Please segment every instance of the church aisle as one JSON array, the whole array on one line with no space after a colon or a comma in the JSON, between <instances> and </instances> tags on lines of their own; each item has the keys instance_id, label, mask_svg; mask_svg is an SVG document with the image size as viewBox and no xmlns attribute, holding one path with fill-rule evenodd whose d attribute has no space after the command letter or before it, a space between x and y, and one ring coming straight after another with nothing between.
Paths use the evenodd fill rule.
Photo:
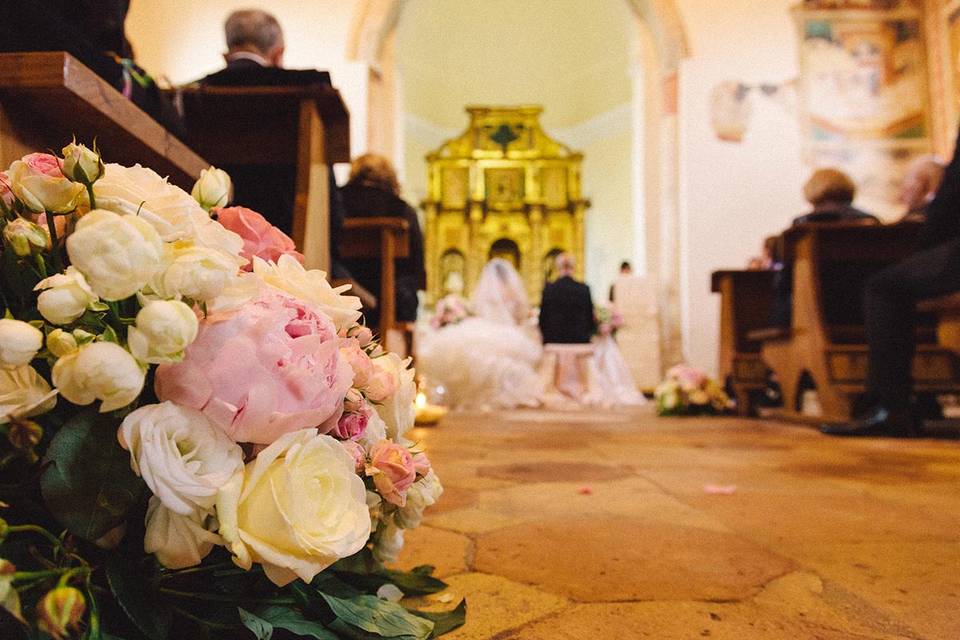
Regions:
<instances>
[{"instance_id":1,"label":"church aisle","mask_svg":"<svg viewBox=\"0 0 960 640\"><path fill-rule=\"evenodd\" d=\"M451 640L682 639L936 639L960 637L960 479L960 443L937 441L830 440L809 429L732 418L658 419L648 409L613 413L555 413L540 411L450 415L439 428L414 431L444 479L446 493L411 539L399 564L406 568L432 561L453 590L453 597L435 596L417 606L441 610L467 596L469 613L466 626L448 636Z\"/></svg>"}]
</instances>

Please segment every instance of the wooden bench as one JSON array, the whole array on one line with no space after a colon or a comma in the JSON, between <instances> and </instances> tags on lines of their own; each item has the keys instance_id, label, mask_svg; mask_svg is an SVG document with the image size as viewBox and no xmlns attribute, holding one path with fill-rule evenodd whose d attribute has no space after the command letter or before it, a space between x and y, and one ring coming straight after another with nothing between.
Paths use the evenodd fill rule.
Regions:
<instances>
[{"instance_id":1,"label":"wooden bench","mask_svg":"<svg viewBox=\"0 0 960 640\"><path fill-rule=\"evenodd\" d=\"M379 260L381 267L381 284L378 302L380 314L379 335L386 340L390 330L400 330L408 344L408 348L412 349L409 336L412 336L412 327L398 324L396 318L396 282L395 259L409 257L409 225L406 220L392 217L372 217L368 218L349 218L345 220L339 246L340 258L347 259Z\"/></svg>"},{"instance_id":2,"label":"wooden bench","mask_svg":"<svg viewBox=\"0 0 960 640\"><path fill-rule=\"evenodd\" d=\"M855 398L864 392L868 358L862 307L863 291L868 278L881 269L909 256L920 231L920 224L902 223L888 226L840 225L810 225L793 228L783 234L784 258L793 263L792 323L789 328L750 332L749 337L762 341L761 358L777 375L781 385L786 413L796 415L799 410L798 390L802 376L810 376L816 388L825 420L846 420L852 415ZM932 324L925 319L918 330L918 349L912 366L916 392L955 391L959 384L957 355L937 343Z\"/></svg>"},{"instance_id":3,"label":"wooden bench","mask_svg":"<svg viewBox=\"0 0 960 640\"><path fill-rule=\"evenodd\" d=\"M720 378L727 388L732 390L737 402L738 414L745 416L755 414L753 398L766 387L767 368L760 355L762 343L756 336L751 337L750 332L766 327L769 321L773 300L775 272L751 270L747 271L723 270L712 273L711 290L721 296L719 362Z\"/></svg>"},{"instance_id":4,"label":"wooden bench","mask_svg":"<svg viewBox=\"0 0 960 640\"><path fill-rule=\"evenodd\" d=\"M960 292L959 292L920 302L917 311L935 316L937 320L937 337L940 344L960 354Z\"/></svg>"}]
</instances>

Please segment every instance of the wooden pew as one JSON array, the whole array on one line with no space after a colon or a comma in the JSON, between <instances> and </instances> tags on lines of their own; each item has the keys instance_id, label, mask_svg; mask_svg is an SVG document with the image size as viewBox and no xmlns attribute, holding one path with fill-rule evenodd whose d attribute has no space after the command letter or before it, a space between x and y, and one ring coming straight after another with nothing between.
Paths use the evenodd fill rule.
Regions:
<instances>
[{"instance_id":1,"label":"wooden pew","mask_svg":"<svg viewBox=\"0 0 960 640\"><path fill-rule=\"evenodd\" d=\"M960 292L935 298L918 303L918 312L934 315L937 319L937 334L938 342L956 353L960 354Z\"/></svg>"},{"instance_id":2,"label":"wooden pew","mask_svg":"<svg viewBox=\"0 0 960 640\"><path fill-rule=\"evenodd\" d=\"M216 166L235 167L255 165L269 165L297 167L293 219L293 239L304 254L306 266L329 271L329 199L328 166L333 163L350 161L349 114L338 91L331 86L287 87L203 87L192 85L177 89L176 99L181 104L188 134L188 142Z\"/></svg>"},{"instance_id":3,"label":"wooden pew","mask_svg":"<svg viewBox=\"0 0 960 640\"><path fill-rule=\"evenodd\" d=\"M877 271L910 255L921 227L916 222L885 226L841 225L807 225L788 230L783 236L785 259L794 262L792 325L788 328L750 332L751 337L762 341L761 358L776 372L782 388L785 410L789 415L799 410L798 386L805 372L816 385L824 420L849 420L856 396L864 391L868 360L863 317L862 299L865 281ZM918 332L918 350L912 366L916 392L955 391L959 382L957 356L936 343L932 325L924 321Z\"/></svg>"},{"instance_id":4,"label":"wooden pew","mask_svg":"<svg viewBox=\"0 0 960 640\"><path fill-rule=\"evenodd\" d=\"M381 265L381 291L378 301L380 316L379 334L385 340L391 330L400 330L408 340L413 331L408 327L400 326L396 320L395 287L396 276L395 267L395 259L409 257L409 225L406 220L392 217L372 217L368 218L349 218L344 221L339 247L340 256L345 259L379 260ZM408 348L412 349L412 345L408 344Z\"/></svg>"},{"instance_id":5,"label":"wooden pew","mask_svg":"<svg viewBox=\"0 0 960 640\"><path fill-rule=\"evenodd\" d=\"M756 415L752 397L765 388L768 368L760 357L762 342L749 336L750 332L768 326L773 300L775 272L754 270L744 271L724 270L713 272L711 280L711 291L721 295L719 362L720 380L732 390L736 399L738 413L743 416Z\"/></svg>"},{"instance_id":6,"label":"wooden pew","mask_svg":"<svg viewBox=\"0 0 960 640\"><path fill-rule=\"evenodd\" d=\"M91 147L94 139L107 161L130 165L139 163L169 177L173 183L190 191L201 170L209 165L203 158L173 136L163 127L80 62L65 52L0 53L0 167L6 168L12 161L32 152L52 150L56 153L74 137Z\"/></svg>"}]
</instances>

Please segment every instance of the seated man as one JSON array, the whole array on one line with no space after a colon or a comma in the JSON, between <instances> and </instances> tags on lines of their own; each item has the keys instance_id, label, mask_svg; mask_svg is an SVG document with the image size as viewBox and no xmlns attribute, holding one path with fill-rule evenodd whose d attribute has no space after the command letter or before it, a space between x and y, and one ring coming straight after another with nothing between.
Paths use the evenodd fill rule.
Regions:
<instances>
[{"instance_id":1,"label":"seated man","mask_svg":"<svg viewBox=\"0 0 960 640\"><path fill-rule=\"evenodd\" d=\"M850 424L825 426L822 431L830 435L911 437L919 433L918 425L911 411L911 367L915 350L918 301L960 291L960 152L947 167L938 192L927 208L920 250L910 257L877 273L867 283L864 299L864 309L869 350L866 401L867 410Z\"/></svg>"},{"instance_id":2,"label":"seated man","mask_svg":"<svg viewBox=\"0 0 960 640\"><path fill-rule=\"evenodd\" d=\"M945 167L944 161L933 155L923 155L913 160L908 166L900 187L899 200L907 209L903 220L915 220L922 221L925 217L927 208L932 201L943 179Z\"/></svg>"},{"instance_id":3,"label":"seated man","mask_svg":"<svg viewBox=\"0 0 960 640\"><path fill-rule=\"evenodd\" d=\"M574 279L573 275L575 266L572 256L564 252L556 257L557 279L546 285L543 291L539 319L539 324L548 361L555 361L553 387L576 400L581 400L590 389L590 362L593 351L591 341L597 325L589 286ZM574 383L571 378L578 378Z\"/></svg>"}]
</instances>

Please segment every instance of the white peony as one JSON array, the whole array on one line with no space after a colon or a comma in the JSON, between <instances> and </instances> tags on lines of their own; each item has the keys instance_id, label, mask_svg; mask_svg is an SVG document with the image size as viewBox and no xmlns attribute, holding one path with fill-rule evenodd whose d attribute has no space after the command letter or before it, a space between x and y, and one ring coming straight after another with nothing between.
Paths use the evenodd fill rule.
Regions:
<instances>
[{"instance_id":1,"label":"white peony","mask_svg":"<svg viewBox=\"0 0 960 640\"><path fill-rule=\"evenodd\" d=\"M218 491L243 467L243 451L200 412L171 402L143 406L129 414L122 422L118 434L121 445L131 453L131 466L167 508L182 515L190 515L197 507L208 510L213 509Z\"/></svg>"},{"instance_id":2,"label":"white peony","mask_svg":"<svg viewBox=\"0 0 960 640\"><path fill-rule=\"evenodd\" d=\"M64 273L58 273L39 282L33 290L41 291L37 303L38 310L44 318L52 324L61 325L69 324L81 317L86 310L98 302L98 298L82 273L73 266L69 266Z\"/></svg>"},{"instance_id":3,"label":"white peony","mask_svg":"<svg viewBox=\"0 0 960 640\"><path fill-rule=\"evenodd\" d=\"M404 434L414 426L416 410L414 405L417 391L415 380L415 371L410 367L411 359L402 359L396 354L391 352L373 359L373 364L393 376L397 383L395 392L378 404L374 405L377 412L383 419L387 427L387 437L397 442L404 442Z\"/></svg>"},{"instance_id":4,"label":"white peony","mask_svg":"<svg viewBox=\"0 0 960 640\"><path fill-rule=\"evenodd\" d=\"M241 272L236 276L231 278L220 295L206 303L206 307L208 314L228 313L237 310L258 295L261 283L254 273Z\"/></svg>"},{"instance_id":5,"label":"white peony","mask_svg":"<svg viewBox=\"0 0 960 640\"><path fill-rule=\"evenodd\" d=\"M16 368L30 363L36 356L43 344L44 336L42 332L28 323L14 319L2 318L0 322L0 368Z\"/></svg>"},{"instance_id":6,"label":"white peony","mask_svg":"<svg viewBox=\"0 0 960 640\"><path fill-rule=\"evenodd\" d=\"M283 435L260 453L221 492L216 504L221 533L234 555L234 563L248 570L254 561L262 563L267 577L280 587L299 577L307 582L332 563L359 551L367 542L371 527L364 483L355 472L355 462L337 441L330 436L318 435L315 429L306 429Z\"/></svg>"},{"instance_id":7,"label":"white peony","mask_svg":"<svg viewBox=\"0 0 960 640\"><path fill-rule=\"evenodd\" d=\"M135 326L128 328L128 344L131 352L139 361L154 364L176 362L181 360L185 349L193 342L197 335L199 325L197 317L191 308L182 302L174 300L160 300L147 303L137 314Z\"/></svg>"},{"instance_id":8,"label":"white peony","mask_svg":"<svg viewBox=\"0 0 960 640\"><path fill-rule=\"evenodd\" d=\"M178 299L184 297L198 301L212 300L223 294L227 287L237 276L241 264L237 258L219 250L200 246L179 246L180 243L166 245L164 252L164 268L156 273L150 284L151 289L161 297Z\"/></svg>"},{"instance_id":9,"label":"white peony","mask_svg":"<svg viewBox=\"0 0 960 640\"><path fill-rule=\"evenodd\" d=\"M276 263L270 262L254 257L254 273L268 285L312 303L333 320L338 332L352 327L361 316L361 303L358 297L341 295L351 287L347 285L333 288L326 278L326 273L322 271L305 269L302 264L290 255L282 255Z\"/></svg>"},{"instance_id":10,"label":"white peony","mask_svg":"<svg viewBox=\"0 0 960 640\"><path fill-rule=\"evenodd\" d=\"M146 532L144 543L145 552L155 554L159 562L168 569L181 569L198 565L208 555L215 545L222 544L222 539L211 530L216 528L216 520L212 515L196 510L188 515L181 515L166 508L156 496L151 496L145 520Z\"/></svg>"},{"instance_id":11,"label":"white peony","mask_svg":"<svg viewBox=\"0 0 960 640\"><path fill-rule=\"evenodd\" d=\"M106 164L104 176L93 186L98 207L120 214L140 217L154 227L164 241L189 240L198 245L222 250L232 255L239 255L244 243L240 236L227 230L209 216L190 194L172 184L150 169L137 165L128 168L118 164Z\"/></svg>"},{"instance_id":12,"label":"white peony","mask_svg":"<svg viewBox=\"0 0 960 640\"><path fill-rule=\"evenodd\" d=\"M43 414L53 409L56 403L56 392L51 390L50 384L28 364L15 369L0 369L0 424L5 424L12 419L27 418Z\"/></svg>"},{"instance_id":13,"label":"white peony","mask_svg":"<svg viewBox=\"0 0 960 640\"><path fill-rule=\"evenodd\" d=\"M417 480L407 491L406 504L394 514L395 519L398 526L405 529L411 529L420 526L425 508L435 504L443 492L443 488L435 472L431 469L425 476Z\"/></svg>"},{"instance_id":14,"label":"white peony","mask_svg":"<svg viewBox=\"0 0 960 640\"><path fill-rule=\"evenodd\" d=\"M53 383L64 398L77 405L88 405L98 399L102 401L100 412L107 412L127 406L137 398L143 389L145 372L130 353L118 345L110 342L96 342L80 347L77 352L61 357L53 367L52 376Z\"/></svg>"},{"instance_id":15,"label":"white peony","mask_svg":"<svg viewBox=\"0 0 960 640\"><path fill-rule=\"evenodd\" d=\"M154 228L136 216L122 216L106 210L97 209L82 217L77 224L76 229L67 239L67 251L71 262L86 278L92 290L105 300L121 300L133 295L147 283L161 265L162 242Z\"/></svg>"},{"instance_id":16,"label":"white peony","mask_svg":"<svg viewBox=\"0 0 960 640\"><path fill-rule=\"evenodd\" d=\"M199 178L191 191L191 195L203 208L208 210L213 208L224 207L230 202L233 188L230 176L223 170L212 167L202 170Z\"/></svg>"}]
</instances>

